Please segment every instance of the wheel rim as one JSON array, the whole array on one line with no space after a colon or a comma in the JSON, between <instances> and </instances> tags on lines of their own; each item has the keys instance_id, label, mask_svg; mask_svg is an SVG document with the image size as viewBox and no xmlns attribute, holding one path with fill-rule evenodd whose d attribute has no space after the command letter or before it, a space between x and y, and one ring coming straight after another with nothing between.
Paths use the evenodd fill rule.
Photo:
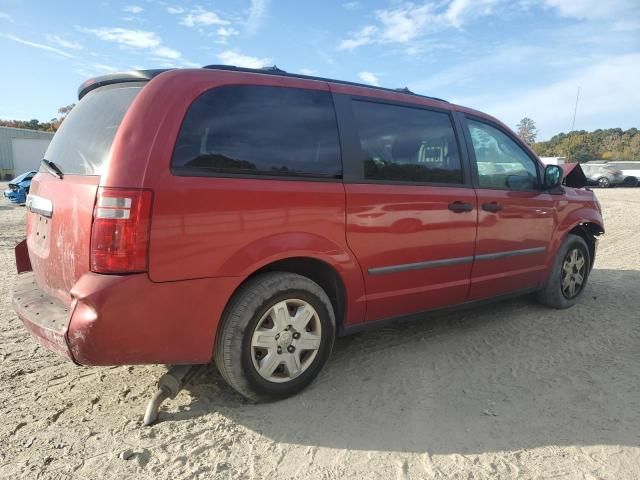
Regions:
<instances>
[{"instance_id":1,"label":"wheel rim","mask_svg":"<svg viewBox=\"0 0 640 480\"><path fill-rule=\"evenodd\" d=\"M320 320L316 311L308 302L298 299L288 299L279 302L274 305L262 316L253 332L251 343L251 356L254 368L262 378L271 382L282 383L293 380L309 368L316 356L320 347L322 333Z\"/></svg>"},{"instance_id":2,"label":"wheel rim","mask_svg":"<svg viewBox=\"0 0 640 480\"><path fill-rule=\"evenodd\" d=\"M606 188L609 186L609 182L608 179L603 177L598 180L599 185L604 188Z\"/></svg>"},{"instance_id":3,"label":"wheel rim","mask_svg":"<svg viewBox=\"0 0 640 480\"><path fill-rule=\"evenodd\" d=\"M577 248L573 248L567 254L563 262L562 273L562 281L561 286L563 295L568 299L575 298L581 291L584 285L586 269L586 264L585 257L581 249Z\"/></svg>"}]
</instances>

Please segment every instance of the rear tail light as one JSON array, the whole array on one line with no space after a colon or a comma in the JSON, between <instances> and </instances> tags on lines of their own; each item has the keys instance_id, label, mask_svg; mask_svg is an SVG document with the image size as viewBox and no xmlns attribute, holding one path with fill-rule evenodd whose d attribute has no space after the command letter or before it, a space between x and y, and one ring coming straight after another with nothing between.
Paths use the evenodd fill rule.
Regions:
<instances>
[{"instance_id":1,"label":"rear tail light","mask_svg":"<svg viewBox=\"0 0 640 480\"><path fill-rule=\"evenodd\" d=\"M102 187L98 189L91 234L91 271L98 273L127 273L148 271L148 248L152 201L152 191L139 189L126 189Z\"/></svg>"}]
</instances>

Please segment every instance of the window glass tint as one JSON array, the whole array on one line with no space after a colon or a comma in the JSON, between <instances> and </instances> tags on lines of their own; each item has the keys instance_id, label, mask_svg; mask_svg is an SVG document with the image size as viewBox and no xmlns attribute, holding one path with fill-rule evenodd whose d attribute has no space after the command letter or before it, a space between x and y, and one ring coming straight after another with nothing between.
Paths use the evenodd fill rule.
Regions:
<instances>
[{"instance_id":1,"label":"window glass tint","mask_svg":"<svg viewBox=\"0 0 640 480\"><path fill-rule=\"evenodd\" d=\"M520 146L500 130L486 124L472 120L468 120L470 132L475 153L480 187L485 188L493 188L517 190L526 190L533 189L537 182L537 171L533 161Z\"/></svg>"},{"instance_id":2,"label":"window glass tint","mask_svg":"<svg viewBox=\"0 0 640 480\"><path fill-rule=\"evenodd\" d=\"M109 156L113 140L123 118L131 103L142 87L137 85L126 84L99 88L88 93L68 115L54 136L45 154L45 159L52 161L66 174L97 175L102 174L105 163Z\"/></svg>"},{"instance_id":3,"label":"window glass tint","mask_svg":"<svg viewBox=\"0 0 640 480\"><path fill-rule=\"evenodd\" d=\"M416 182L453 183L462 183L462 172L459 154L453 128L448 114L415 108L362 101L353 101L353 109L363 155L364 175L365 179Z\"/></svg>"},{"instance_id":4,"label":"window glass tint","mask_svg":"<svg viewBox=\"0 0 640 480\"><path fill-rule=\"evenodd\" d=\"M172 163L173 168L225 173L335 177L341 174L341 167L338 134L332 99L328 92L265 86L225 86L208 91L199 97L190 108L183 123L177 142Z\"/></svg>"}]
</instances>

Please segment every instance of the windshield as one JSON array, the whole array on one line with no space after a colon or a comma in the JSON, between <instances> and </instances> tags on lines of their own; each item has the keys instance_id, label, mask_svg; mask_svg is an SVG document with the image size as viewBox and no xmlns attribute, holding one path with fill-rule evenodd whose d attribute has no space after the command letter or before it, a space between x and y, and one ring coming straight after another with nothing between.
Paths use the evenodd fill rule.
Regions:
<instances>
[{"instance_id":1,"label":"windshield","mask_svg":"<svg viewBox=\"0 0 640 480\"><path fill-rule=\"evenodd\" d=\"M139 83L134 85L129 83L98 88L88 93L68 115L55 135L45 154L45 159L53 162L61 169L64 174L99 175L103 174L103 168L110 154L111 146L117 130L129 106L142 87Z\"/></svg>"}]
</instances>

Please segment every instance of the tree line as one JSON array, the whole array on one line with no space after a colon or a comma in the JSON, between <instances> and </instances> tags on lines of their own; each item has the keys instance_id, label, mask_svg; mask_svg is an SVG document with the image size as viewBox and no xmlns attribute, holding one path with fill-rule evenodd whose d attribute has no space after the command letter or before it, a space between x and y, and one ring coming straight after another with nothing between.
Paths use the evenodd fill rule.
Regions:
<instances>
[{"instance_id":1,"label":"tree line","mask_svg":"<svg viewBox=\"0 0 640 480\"><path fill-rule=\"evenodd\" d=\"M521 139L531 146L538 155L545 157L566 157L569 162L585 162L595 160L631 160L640 161L640 130L633 128L626 130L620 128L600 129L589 132L584 130L572 131L568 133L560 133L554 136L550 140L536 143L537 131L534 121L525 116L516 126L517 132Z\"/></svg>"},{"instance_id":2,"label":"tree line","mask_svg":"<svg viewBox=\"0 0 640 480\"><path fill-rule=\"evenodd\" d=\"M16 120L6 120L0 119L0 126L5 127L19 128L33 130L49 132L56 132L70 111L75 107L75 103L59 108L57 117L54 118L47 122L42 122L36 119L28 120L30 121Z\"/></svg>"}]
</instances>

